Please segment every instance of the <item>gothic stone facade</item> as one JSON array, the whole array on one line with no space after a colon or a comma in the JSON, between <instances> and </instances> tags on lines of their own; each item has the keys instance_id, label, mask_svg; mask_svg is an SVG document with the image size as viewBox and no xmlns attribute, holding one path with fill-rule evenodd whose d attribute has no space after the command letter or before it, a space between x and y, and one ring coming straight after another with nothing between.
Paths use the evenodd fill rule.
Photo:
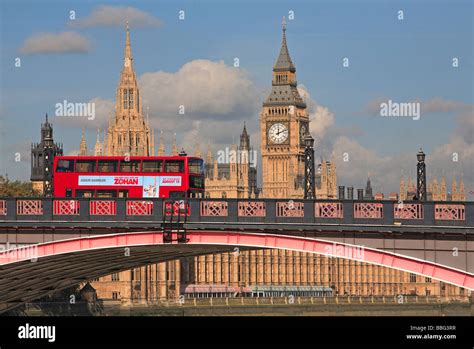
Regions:
<instances>
[{"instance_id":1,"label":"gothic stone facade","mask_svg":"<svg viewBox=\"0 0 474 349\"><path fill-rule=\"evenodd\" d=\"M45 180L45 149L48 147L52 148L52 152L53 156L63 156L63 148L62 144L54 143L53 136L53 129L52 124L49 123L47 113L46 115L46 119L44 124L41 124L41 141L38 143L32 143L31 148L31 175L30 179L32 183L33 190L39 193L43 193Z\"/></svg>"},{"instance_id":2,"label":"gothic stone facade","mask_svg":"<svg viewBox=\"0 0 474 349\"><path fill-rule=\"evenodd\" d=\"M214 159L209 145L205 168L206 169L205 182L206 198L253 198L258 197L257 182L257 169L253 166L251 162L254 152L250 145L250 138L244 125L243 131L240 137L240 144L238 148L233 144L229 152L223 151L223 154L218 155L224 159ZM227 155L228 159L223 155Z\"/></svg>"},{"instance_id":3,"label":"gothic stone facade","mask_svg":"<svg viewBox=\"0 0 474 349\"><path fill-rule=\"evenodd\" d=\"M462 178L460 179L459 188L457 182L456 177L453 177L451 189L448 193L446 182L446 178L442 177L441 182L436 178L428 182L427 189L427 199L435 201L465 201L466 199L465 189L464 182ZM403 176L400 181L400 200L409 200L415 196L417 191L416 188L415 183L410 177L407 182L409 183L405 184L405 179Z\"/></svg>"}]
</instances>

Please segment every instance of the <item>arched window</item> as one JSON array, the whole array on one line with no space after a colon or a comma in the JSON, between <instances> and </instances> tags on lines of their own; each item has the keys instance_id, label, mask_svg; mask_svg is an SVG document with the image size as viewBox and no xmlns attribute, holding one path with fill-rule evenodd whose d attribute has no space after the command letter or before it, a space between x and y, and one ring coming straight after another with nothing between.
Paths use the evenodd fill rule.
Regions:
<instances>
[{"instance_id":1,"label":"arched window","mask_svg":"<svg viewBox=\"0 0 474 349\"><path fill-rule=\"evenodd\" d=\"M129 90L125 89L123 91L123 107L124 109L128 109L128 91Z\"/></svg>"},{"instance_id":2,"label":"arched window","mask_svg":"<svg viewBox=\"0 0 474 349\"><path fill-rule=\"evenodd\" d=\"M129 109L133 109L133 89L129 89L129 94L128 99Z\"/></svg>"},{"instance_id":3,"label":"arched window","mask_svg":"<svg viewBox=\"0 0 474 349\"><path fill-rule=\"evenodd\" d=\"M223 199L227 198L227 196L226 192L222 192L222 198L225 198Z\"/></svg>"}]
</instances>

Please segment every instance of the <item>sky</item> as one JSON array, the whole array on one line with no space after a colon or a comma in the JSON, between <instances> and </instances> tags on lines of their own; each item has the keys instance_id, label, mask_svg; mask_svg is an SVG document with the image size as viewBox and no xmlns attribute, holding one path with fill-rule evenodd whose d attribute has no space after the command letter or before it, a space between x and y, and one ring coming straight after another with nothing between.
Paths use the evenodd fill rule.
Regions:
<instances>
[{"instance_id":1,"label":"sky","mask_svg":"<svg viewBox=\"0 0 474 349\"><path fill-rule=\"evenodd\" d=\"M55 140L64 144L65 154L75 154L79 148L81 129L85 127L89 150L93 148L98 129L104 129L115 102L115 95L123 60L126 20L130 23L132 52L140 89L157 141L162 130L169 151L174 132L180 147L193 154L197 140L204 154L209 142L215 153L237 142L245 120L255 150L260 146L259 114L263 102L270 90L272 69L280 49L282 16L286 16L288 48L296 69L299 90L305 96L311 120L311 132L316 141L316 158L333 159L337 164L338 184L362 188L370 175L375 191L397 191L401 176L415 178L416 154L421 146L427 155L428 180L445 176L450 188L453 177L464 179L469 200L474 199L473 26L473 2L468 0L354 1L137 1L47 1L1 0L0 73L0 174L8 173L10 179L28 180L30 173L30 143L39 141L41 124L47 112L53 125ZM55 105L65 100L78 103L95 102L97 118L55 116ZM380 116L380 104L390 100L401 103L419 103L421 110L420 118ZM179 114L179 105L185 105L185 115Z\"/></svg>"}]
</instances>

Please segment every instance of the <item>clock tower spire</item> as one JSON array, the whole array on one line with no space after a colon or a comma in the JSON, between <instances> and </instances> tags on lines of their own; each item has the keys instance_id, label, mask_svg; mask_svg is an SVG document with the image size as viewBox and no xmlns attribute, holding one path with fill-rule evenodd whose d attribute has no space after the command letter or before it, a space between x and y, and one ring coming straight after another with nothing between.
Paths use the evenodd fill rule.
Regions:
<instances>
[{"instance_id":1,"label":"clock tower spire","mask_svg":"<svg viewBox=\"0 0 474 349\"><path fill-rule=\"evenodd\" d=\"M290 56L287 45L286 32L286 22L283 16L282 29L282 40L279 54L273 67L272 90L264 102L260 117L263 182L262 196L270 198L304 198L304 154L305 146L304 139L309 128L309 119L306 109L306 104L297 90L296 69Z\"/></svg>"},{"instance_id":2,"label":"clock tower spire","mask_svg":"<svg viewBox=\"0 0 474 349\"><path fill-rule=\"evenodd\" d=\"M115 117L110 119L107 137L107 155L118 156L128 155L137 156L146 156L153 155L154 148L153 139L153 135L148 118L144 118L142 106L142 101L135 71L134 72L130 35L130 30L128 22L126 24L125 47L124 52L123 65L118 86L116 92Z\"/></svg>"}]
</instances>

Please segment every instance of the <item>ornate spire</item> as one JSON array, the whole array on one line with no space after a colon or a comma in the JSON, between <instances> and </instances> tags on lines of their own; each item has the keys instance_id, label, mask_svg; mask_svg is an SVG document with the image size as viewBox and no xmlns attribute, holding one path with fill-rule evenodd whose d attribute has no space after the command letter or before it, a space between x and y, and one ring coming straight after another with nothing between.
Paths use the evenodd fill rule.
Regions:
<instances>
[{"instance_id":1,"label":"ornate spire","mask_svg":"<svg viewBox=\"0 0 474 349\"><path fill-rule=\"evenodd\" d=\"M88 155L87 154L87 144L85 138L85 129L83 126L82 131L82 136L80 146L80 150L79 155L84 156Z\"/></svg>"},{"instance_id":2,"label":"ornate spire","mask_svg":"<svg viewBox=\"0 0 474 349\"><path fill-rule=\"evenodd\" d=\"M244 125L242 133L240 136L240 150L247 150L247 152L250 148L250 138L247 132L246 127L245 121L244 120Z\"/></svg>"},{"instance_id":3,"label":"ornate spire","mask_svg":"<svg viewBox=\"0 0 474 349\"><path fill-rule=\"evenodd\" d=\"M45 119L45 123L41 125L41 141L42 143L45 142L49 144L51 144L53 139L53 132L52 125L49 123L48 118L48 114L46 113Z\"/></svg>"},{"instance_id":4,"label":"ornate spire","mask_svg":"<svg viewBox=\"0 0 474 349\"><path fill-rule=\"evenodd\" d=\"M455 175L453 178L452 185L452 195L455 196L457 195L457 183Z\"/></svg>"},{"instance_id":5,"label":"ornate spire","mask_svg":"<svg viewBox=\"0 0 474 349\"><path fill-rule=\"evenodd\" d=\"M106 129L104 129L103 134L103 146L102 144L103 150L103 154L106 155L107 155L107 134Z\"/></svg>"},{"instance_id":6,"label":"ornate spire","mask_svg":"<svg viewBox=\"0 0 474 349\"><path fill-rule=\"evenodd\" d=\"M212 152L210 144L208 142L207 153L207 158L206 160L208 164L212 164L213 160Z\"/></svg>"},{"instance_id":7,"label":"ornate spire","mask_svg":"<svg viewBox=\"0 0 474 349\"><path fill-rule=\"evenodd\" d=\"M276 62L273 68L272 90L262 106L285 106L292 105L301 108L306 108L306 104L301 97L297 89L296 70L288 51L286 39L286 25L283 21L282 34L282 41L280 51Z\"/></svg>"},{"instance_id":8,"label":"ornate spire","mask_svg":"<svg viewBox=\"0 0 474 349\"><path fill-rule=\"evenodd\" d=\"M103 147L100 141L100 129L97 129L97 136L96 143L94 149L94 155L97 156L103 155Z\"/></svg>"},{"instance_id":9,"label":"ornate spire","mask_svg":"<svg viewBox=\"0 0 474 349\"><path fill-rule=\"evenodd\" d=\"M402 176L400 181L399 192L399 196L401 200L405 200L406 199L406 195L405 180L404 176Z\"/></svg>"},{"instance_id":10,"label":"ornate spire","mask_svg":"<svg viewBox=\"0 0 474 349\"><path fill-rule=\"evenodd\" d=\"M445 176L443 176L441 182L440 192L440 196L439 200L442 201L446 201L447 199L447 193L446 180Z\"/></svg>"},{"instance_id":11,"label":"ornate spire","mask_svg":"<svg viewBox=\"0 0 474 349\"><path fill-rule=\"evenodd\" d=\"M295 72L296 70L291 59L287 46L286 37L286 22L285 17L283 17L282 24L282 40L280 52L277 60L274 66L273 71L288 71Z\"/></svg>"},{"instance_id":12,"label":"ornate spire","mask_svg":"<svg viewBox=\"0 0 474 349\"><path fill-rule=\"evenodd\" d=\"M148 112L145 119L143 112L142 100L136 76L133 67L133 60L131 48L130 29L127 21L126 30L126 35L124 55L124 65L121 72L119 83L116 90L115 119L109 121L107 152L108 155L122 155L125 153L136 156L151 156L154 152L154 141L152 132L150 125Z\"/></svg>"},{"instance_id":13,"label":"ornate spire","mask_svg":"<svg viewBox=\"0 0 474 349\"><path fill-rule=\"evenodd\" d=\"M432 182L432 200L437 201L435 200L439 200L439 187L437 178L435 177Z\"/></svg>"},{"instance_id":14,"label":"ornate spire","mask_svg":"<svg viewBox=\"0 0 474 349\"><path fill-rule=\"evenodd\" d=\"M200 148L200 144L198 141L196 144L195 152L195 156L200 157L202 157L202 153Z\"/></svg>"},{"instance_id":15,"label":"ornate spire","mask_svg":"<svg viewBox=\"0 0 474 349\"><path fill-rule=\"evenodd\" d=\"M219 179L218 172L218 164L217 160L214 161L213 172L213 179L215 180Z\"/></svg>"},{"instance_id":16,"label":"ornate spire","mask_svg":"<svg viewBox=\"0 0 474 349\"><path fill-rule=\"evenodd\" d=\"M464 201L466 200L465 195L465 188L463 178L463 174L461 174L459 189L458 196L458 200L460 201Z\"/></svg>"},{"instance_id":17,"label":"ornate spire","mask_svg":"<svg viewBox=\"0 0 474 349\"><path fill-rule=\"evenodd\" d=\"M371 183L370 177L368 177L366 186L364 199L373 200L373 193Z\"/></svg>"},{"instance_id":18,"label":"ornate spire","mask_svg":"<svg viewBox=\"0 0 474 349\"><path fill-rule=\"evenodd\" d=\"M124 58L124 66L126 67L130 67L132 66L133 56L132 58L131 46L130 37L129 24L127 20L126 25L126 40Z\"/></svg>"},{"instance_id":19,"label":"ornate spire","mask_svg":"<svg viewBox=\"0 0 474 349\"><path fill-rule=\"evenodd\" d=\"M160 143L158 151L158 156L164 156L165 154L165 150L163 136L163 130L161 130L160 135Z\"/></svg>"},{"instance_id":20,"label":"ornate spire","mask_svg":"<svg viewBox=\"0 0 474 349\"><path fill-rule=\"evenodd\" d=\"M151 139L150 152L150 156L154 156L155 154L155 142L154 133L155 129L152 129L151 132Z\"/></svg>"},{"instance_id":21,"label":"ornate spire","mask_svg":"<svg viewBox=\"0 0 474 349\"><path fill-rule=\"evenodd\" d=\"M179 155L178 154L176 139L176 133L174 133L174 135L171 155L175 156Z\"/></svg>"}]
</instances>

